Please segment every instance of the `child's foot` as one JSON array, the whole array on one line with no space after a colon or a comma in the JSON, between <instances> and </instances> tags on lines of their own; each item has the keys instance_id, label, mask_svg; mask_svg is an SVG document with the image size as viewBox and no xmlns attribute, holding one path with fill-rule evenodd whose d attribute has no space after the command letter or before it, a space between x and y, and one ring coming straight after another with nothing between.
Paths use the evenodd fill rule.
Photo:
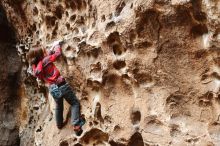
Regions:
<instances>
[{"instance_id":1,"label":"child's foot","mask_svg":"<svg viewBox=\"0 0 220 146\"><path fill-rule=\"evenodd\" d=\"M58 130L59 129L62 129L64 125L65 124L59 124L61 125L57 125Z\"/></svg>"},{"instance_id":2,"label":"child's foot","mask_svg":"<svg viewBox=\"0 0 220 146\"><path fill-rule=\"evenodd\" d=\"M80 119L79 125L82 127L86 122L84 115L82 115L81 114Z\"/></svg>"},{"instance_id":3,"label":"child's foot","mask_svg":"<svg viewBox=\"0 0 220 146\"><path fill-rule=\"evenodd\" d=\"M78 126L74 126L73 128L77 136L80 136L83 132L82 128L80 127L82 126L76 125Z\"/></svg>"},{"instance_id":4,"label":"child's foot","mask_svg":"<svg viewBox=\"0 0 220 146\"><path fill-rule=\"evenodd\" d=\"M85 123L86 121L83 115L80 117L80 120L78 124L73 127L75 132L77 136L80 136L83 132L82 127Z\"/></svg>"}]
</instances>

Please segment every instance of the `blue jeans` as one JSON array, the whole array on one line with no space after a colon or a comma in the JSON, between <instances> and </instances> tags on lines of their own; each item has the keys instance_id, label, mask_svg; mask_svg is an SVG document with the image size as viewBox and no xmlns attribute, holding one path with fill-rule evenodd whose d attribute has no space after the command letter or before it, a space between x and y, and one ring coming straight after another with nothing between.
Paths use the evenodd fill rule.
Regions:
<instances>
[{"instance_id":1,"label":"blue jeans","mask_svg":"<svg viewBox=\"0 0 220 146\"><path fill-rule=\"evenodd\" d=\"M71 88L69 84L67 82L66 84L59 87L55 84L50 85L49 89L50 93L53 97L56 103L55 114L56 124L58 125L62 125L63 123L63 97L71 106L71 121L72 125L78 125L80 121L80 105L78 100Z\"/></svg>"}]
</instances>

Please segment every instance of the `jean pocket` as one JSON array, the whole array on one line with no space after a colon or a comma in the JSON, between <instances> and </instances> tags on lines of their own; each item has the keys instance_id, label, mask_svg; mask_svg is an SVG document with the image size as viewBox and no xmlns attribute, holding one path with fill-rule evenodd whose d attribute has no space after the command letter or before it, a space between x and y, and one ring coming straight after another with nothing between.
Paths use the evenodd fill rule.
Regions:
<instances>
[{"instance_id":1,"label":"jean pocket","mask_svg":"<svg viewBox=\"0 0 220 146\"><path fill-rule=\"evenodd\" d=\"M57 85L51 85L50 90L51 95L55 98L60 98L62 95L62 93Z\"/></svg>"}]
</instances>

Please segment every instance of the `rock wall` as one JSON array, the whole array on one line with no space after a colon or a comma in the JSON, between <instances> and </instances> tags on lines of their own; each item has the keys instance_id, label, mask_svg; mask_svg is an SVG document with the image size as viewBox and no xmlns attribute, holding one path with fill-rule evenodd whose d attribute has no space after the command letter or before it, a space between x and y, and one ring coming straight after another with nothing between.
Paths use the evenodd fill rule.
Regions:
<instances>
[{"instance_id":1,"label":"rock wall","mask_svg":"<svg viewBox=\"0 0 220 146\"><path fill-rule=\"evenodd\" d=\"M63 0L49 1L43 0L25 1L1 0L11 22L15 28L20 41L18 52L23 62L23 75L24 81L22 87L21 116L20 137L21 145L27 145L47 146L52 145L69 146L91 145L100 146L104 145L119 146L154 146L158 145L165 146L178 146L182 145L199 146L209 146L220 145L220 113L219 76L220 12L220 2L216 0L115 0L108 1L92 0ZM40 85L37 89L37 83L32 77L25 73L27 66L25 55L29 48L35 45L41 45L46 47L56 39L66 39L63 48L63 56L55 63L72 86L81 103L81 110L87 120L82 136L78 137L74 135L69 123L69 106L65 103L65 114L67 125L61 130L56 129L54 118L54 103L46 88Z\"/></svg>"},{"instance_id":2,"label":"rock wall","mask_svg":"<svg viewBox=\"0 0 220 146\"><path fill-rule=\"evenodd\" d=\"M16 39L13 27L8 22L5 11L4 10L2 6L0 4L0 33L1 31L0 40L0 67L1 65L0 72L0 89L1 93L0 98L0 134L1 132L0 141L0 145L3 146L9 146L19 145L19 121L18 119L20 103L19 94L20 74L21 62L16 50L15 43L16 45Z\"/></svg>"}]
</instances>

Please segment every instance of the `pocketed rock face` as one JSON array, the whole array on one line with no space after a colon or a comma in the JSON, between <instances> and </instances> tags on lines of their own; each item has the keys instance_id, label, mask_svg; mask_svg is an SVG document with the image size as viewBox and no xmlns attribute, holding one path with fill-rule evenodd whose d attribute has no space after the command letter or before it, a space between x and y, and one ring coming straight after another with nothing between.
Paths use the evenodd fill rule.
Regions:
<instances>
[{"instance_id":1,"label":"pocketed rock face","mask_svg":"<svg viewBox=\"0 0 220 146\"><path fill-rule=\"evenodd\" d=\"M21 122L20 134L21 145L30 144L39 146L44 145L76 146L83 145L89 146L94 145L100 146L104 145L119 146L145 146L166 145L175 146L179 145L202 146L220 145L220 104L219 88L220 84L219 56L220 36L220 2L216 0L170 0L148 0L113 0L109 1L91 0L76 0L48 1L44 0L24 1L20 0L17 4L9 0L2 0L1 2L7 12L8 17L16 29L19 38L24 47L18 47L18 51L24 63L24 71L26 66L25 54L31 46L40 44L46 46L56 39L64 39L63 52L63 57L56 62L56 64L73 88L81 103L81 110L88 121L83 128L84 132L81 137L76 137L71 129L68 114L69 108L66 103L64 117L68 122L62 130L56 129L54 117L54 105L53 100L46 90L33 89L36 83L31 77L24 82L24 97L21 102L26 106L22 109L25 115ZM31 111L29 107L33 108L35 112ZM43 100L45 96L49 97Z\"/></svg>"}]
</instances>

